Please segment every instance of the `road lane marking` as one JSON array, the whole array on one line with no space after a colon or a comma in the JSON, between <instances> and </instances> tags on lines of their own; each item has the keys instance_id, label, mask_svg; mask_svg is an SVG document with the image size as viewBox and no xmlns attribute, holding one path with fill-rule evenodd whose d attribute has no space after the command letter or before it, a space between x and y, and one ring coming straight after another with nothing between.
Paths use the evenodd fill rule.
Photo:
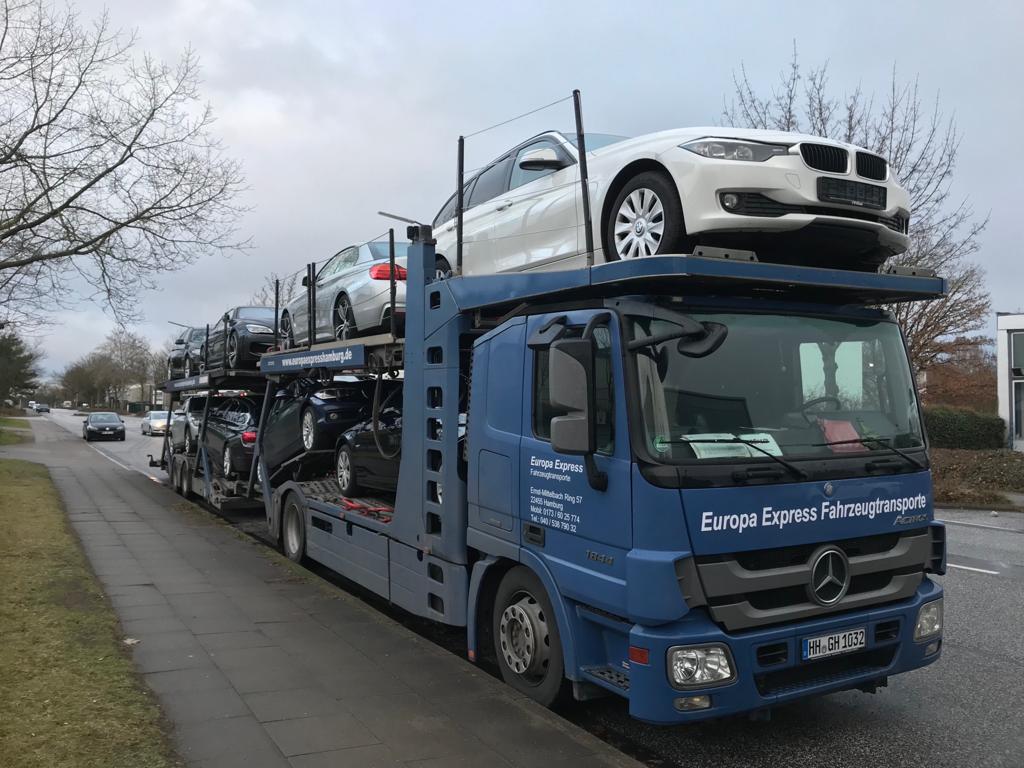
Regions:
<instances>
[{"instance_id":1,"label":"road lane marking","mask_svg":"<svg viewBox=\"0 0 1024 768\"><path fill-rule=\"evenodd\" d=\"M936 521L949 525L955 525L1002 531L1020 534L1024 534L1024 530L1000 526L990 525L978 523L958 521L936 518Z\"/></svg>"},{"instance_id":2,"label":"road lane marking","mask_svg":"<svg viewBox=\"0 0 1024 768\"><path fill-rule=\"evenodd\" d=\"M985 569L951 563L947 563L947 567L960 569L991 575L1000 575L999 571Z\"/></svg>"}]
</instances>

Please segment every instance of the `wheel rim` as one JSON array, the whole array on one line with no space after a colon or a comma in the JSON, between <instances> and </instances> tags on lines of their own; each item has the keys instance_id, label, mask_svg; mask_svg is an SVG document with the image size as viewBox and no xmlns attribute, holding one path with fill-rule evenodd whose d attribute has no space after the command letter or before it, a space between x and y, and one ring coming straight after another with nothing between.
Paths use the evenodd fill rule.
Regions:
<instances>
[{"instance_id":1,"label":"wheel rim","mask_svg":"<svg viewBox=\"0 0 1024 768\"><path fill-rule=\"evenodd\" d=\"M508 667L514 672L530 682L537 682L545 676L550 660L550 634L544 613L539 602L527 592L521 592L512 597L512 601L502 613L499 625L499 639L500 651Z\"/></svg>"},{"instance_id":2,"label":"wheel rim","mask_svg":"<svg viewBox=\"0 0 1024 768\"><path fill-rule=\"evenodd\" d=\"M237 338L233 335L228 337L228 346L227 357L230 367L235 368L237 364L238 351L237 346Z\"/></svg>"},{"instance_id":3,"label":"wheel rim","mask_svg":"<svg viewBox=\"0 0 1024 768\"><path fill-rule=\"evenodd\" d=\"M190 433L186 431L184 441L184 449L186 454L190 454L192 451L192 442Z\"/></svg>"},{"instance_id":4,"label":"wheel rim","mask_svg":"<svg viewBox=\"0 0 1024 768\"><path fill-rule=\"evenodd\" d=\"M337 477L339 485L343 490L350 487L352 472L350 459L347 451L340 451L338 456L337 467Z\"/></svg>"},{"instance_id":5,"label":"wheel rim","mask_svg":"<svg viewBox=\"0 0 1024 768\"><path fill-rule=\"evenodd\" d=\"M299 551L300 541L298 517L298 510L293 506L288 508L288 513L285 525L285 530L286 544L289 553L294 554Z\"/></svg>"},{"instance_id":6,"label":"wheel rim","mask_svg":"<svg viewBox=\"0 0 1024 768\"><path fill-rule=\"evenodd\" d=\"M337 339L344 340L351 338L355 330L355 326L352 317L351 307L346 298L342 298L340 301L336 310L335 323L335 335Z\"/></svg>"},{"instance_id":7,"label":"wheel rim","mask_svg":"<svg viewBox=\"0 0 1024 768\"><path fill-rule=\"evenodd\" d=\"M313 416L310 411L306 411L303 415L301 429L303 446L308 451L313 450L315 439L315 426Z\"/></svg>"},{"instance_id":8,"label":"wheel rim","mask_svg":"<svg viewBox=\"0 0 1024 768\"><path fill-rule=\"evenodd\" d=\"M225 479L231 475L231 460L230 449L225 449L223 460L223 469Z\"/></svg>"},{"instance_id":9,"label":"wheel rim","mask_svg":"<svg viewBox=\"0 0 1024 768\"><path fill-rule=\"evenodd\" d=\"M614 229L615 249L620 259L650 256L656 254L664 234L665 220L664 206L658 196L649 188L640 188L631 192L622 202L616 215Z\"/></svg>"},{"instance_id":10,"label":"wheel rim","mask_svg":"<svg viewBox=\"0 0 1024 768\"><path fill-rule=\"evenodd\" d=\"M286 315L282 318L281 327L282 325L283 345L285 349L291 349L294 345L294 340L291 325L290 316Z\"/></svg>"}]
</instances>

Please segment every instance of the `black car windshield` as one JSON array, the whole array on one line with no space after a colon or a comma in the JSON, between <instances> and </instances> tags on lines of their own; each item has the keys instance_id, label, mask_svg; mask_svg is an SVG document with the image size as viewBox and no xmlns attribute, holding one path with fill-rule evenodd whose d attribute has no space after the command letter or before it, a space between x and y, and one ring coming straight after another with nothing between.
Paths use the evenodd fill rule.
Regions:
<instances>
[{"instance_id":1,"label":"black car windshield","mask_svg":"<svg viewBox=\"0 0 1024 768\"><path fill-rule=\"evenodd\" d=\"M270 307L240 307L237 311L237 319L252 320L273 323L274 319L274 309Z\"/></svg>"},{"instance_id":2,"label":"black car windshield","mask_svg":"<svg viewBox=\"0 0 1024 768\"><path fill-rule=\"evenodd\" d=\"M658 309L653 317L628 316L634 352L646 454L658 462L679 463L736 459L771 461L771 457L839 457L871 451L920 448L924 445L917 401L903 341L897 324L883 320L861 320L770 314L686 312Z\"/></svg>"},{"instance_id":3,"label":"black car windshield","mask_svg":"<svg viewBox=\"0 0 1024 768\"><path fill-rule=\"evenodd\" d=\"M388 242L375 241L364 244L369 250L374 260L385 259L390 259L390 249ZM396 259L406 259L409 242L395 242L395 253Z\"/></svg>"},{"instance_id":4,"label":"black car windshield","mask_svg":"<svg viewBox=\"0 0 1024 768\"><path fill-rule=\"evenodd\" d=\"M626 140L630 137L609 134L595 133L585 133L584 136L586 147L588 153L612 144ZM566 139L575 147L577 146L577 136L575 131L563 132Z\"/></svg>"},{"instance_id":5,"label":"black car windshield","mask_svg":"<svg viewBox=\"0 0 1024 768\"><path fill-rule=\"evenodd\" d=\"M100 424L116 424L120 423L119 417L113 413L95 413L90 415L89 419L91 423Z\"/></svg>"},{"instance_id":6,"label":"black car windshield","mask_svg":"<svg viewBox=\"0 0 1024 768\"><path fill-rule=\"evenodd\" d=\"M190 342L200 342L204 340L206 332L205 329L194 329L191 333L189 338Z\"/></svg>"}]
</instances>

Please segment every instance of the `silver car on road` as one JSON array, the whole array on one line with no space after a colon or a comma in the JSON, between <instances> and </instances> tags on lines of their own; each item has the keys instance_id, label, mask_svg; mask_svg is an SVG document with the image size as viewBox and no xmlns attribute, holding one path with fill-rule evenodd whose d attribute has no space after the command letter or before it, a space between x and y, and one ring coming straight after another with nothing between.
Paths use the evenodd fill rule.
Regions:
<instances>
[{"instance_id":1,"label":"silver car on road","mask_svg":"<svg viewBox=\"0 0 1024 768\"><path fill-rule=\"evenodd\" d=\"M388 243L376 241L343 249L323 265L316 277L315 343L350 338L371 333L391 331L390 268ZM282 312L281 323L282 342L286 348L309 343L307 293L305 288L288 302ZM405 291L407 242L396 242L396 298L395 305L396 327L401 328L405 312Z\"/></svg>"}]
</instances>

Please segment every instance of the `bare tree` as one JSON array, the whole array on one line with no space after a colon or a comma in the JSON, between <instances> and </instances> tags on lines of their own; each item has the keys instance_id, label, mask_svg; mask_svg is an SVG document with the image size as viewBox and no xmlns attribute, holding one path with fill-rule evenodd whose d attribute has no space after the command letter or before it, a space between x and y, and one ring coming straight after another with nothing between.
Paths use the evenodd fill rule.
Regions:
<instances>
[{"instance_id":1,"label":"bare tree","mask_svg":"<svg viewBox=\"0 0 1024 768\"><path fill-rule=\"evenodd\" d=\"M273 272L268 276L258 290L253 293L250 299L251 304L257 306L274 306L275 292L275 282L279 281L279 298L282 306L295 295L300 284L300 272L298 271L284 277Z\"/></svg>"},{"instance_id":2,"label":"bare tree","mask_svg":"<svg viewBox=\"0 0 1024 768\"><path fill-rule=\"evenodd\" d=\"M97 353L107 362L110 372L110 386L112 398L119 404L126 401L129 387L137 384L140 388L140 398L145 398L145 390L151 368L152 356L148 341L143 337L122 328L117 328L108 335L104 343L98 348Z\"/></svg>"},{"instance_id":3,"label":"bare tree","mask_svg":"<svg viewBox=\"0 0 1024 768\"><path fill-rule=\"evenodd\" d=\"M928 104L920 94L918 79L902 82L894 68L885 92L879 96L866 94L859 86L841 96L831 87L827 62L816 68L803 69L794 46L793 57L767 96L760 96L744 66L734 76L734 97L722 109L725 122L756 128L805 132L863 146L889 159L891 170L909 193L912 210L909 251L890 260L893 264L931 268L949 281L949 296L939 301L890 306L904 329L915 370L923 370L960 349L985 342L973 333L982 328L990 312L990 298L984 283L984 270L970 258L980 249L979 237L988 220L977 218L967 200L953 200L950 187L956 167L961 136L953 117L944 116L938 96Z\"/></svg>"},{"instance_id":4,"label":"bare tree","mask_svg":"<svg viewBox=\"0 0 1024 768\"><path fill-rule=\"evenodd\" d=\"M134 316L138 292L152 285L157 274L185 266L206 253L242 248L235 229L241 210L236 200L244 185L240 164L228 158L211 132L213 112L200 102L198 59L188 50L176 64L167 65L134 51L135 38L111 28L106 13L91 25L83 25L72 9L39 0L0 0L0 221L0 319L38 325L55 309L73 304L79 294L101 301L122 321Z\"/></svg>"}]
</instances>

